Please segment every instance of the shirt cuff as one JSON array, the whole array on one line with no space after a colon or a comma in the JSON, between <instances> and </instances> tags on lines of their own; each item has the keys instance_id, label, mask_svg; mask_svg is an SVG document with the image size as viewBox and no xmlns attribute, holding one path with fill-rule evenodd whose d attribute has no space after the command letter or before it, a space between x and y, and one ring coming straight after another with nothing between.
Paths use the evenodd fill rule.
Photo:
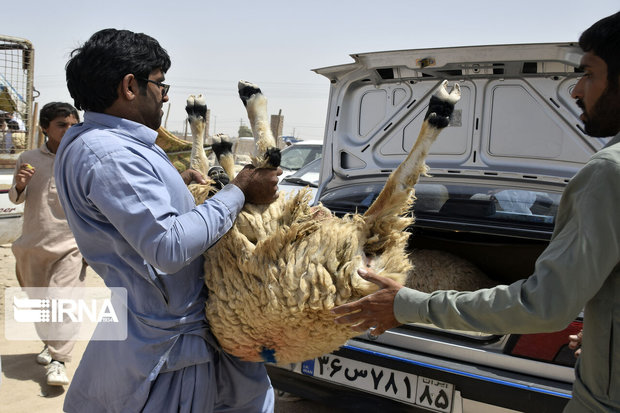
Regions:
<instances>
[{"instance_id":1,"label":"shirt cuff","mask_svg":"<svg viewBox=\"0 0 620 413\"><path fill-rule=\"evenodd\" d=\"M214 195L210 198L218 201L224 204L231 213L233 217L237 216L243 207L245 202L245 197L243 193L240 188L233 184L228 184Z\"/></svg>"},{"instance_id":2,"label":"shirt cuff","mask_svg":"<svg viewBox=\"0 0 620 413\"><path fill-rule=\"evenodd\" d=\"M16 204L20 204L24 202L25 201L27 186L19 195L14 184L10 189L9 192L9 198L12 203Z\"/></svg>"},{"instance_id":3,"label":"shirt cuff","mask_svg":"<svg viewBox=\"0 0 620 413\"><path fill-rule=\"evenodd\" d=\"M405 287L403 287L398 292L394 300L394 315L397 321L404 324L405 323L421 322L425 319L424 315L419 311L426 307L426 300L431 296L429 294Z\"/></svg>"}]
</instances>

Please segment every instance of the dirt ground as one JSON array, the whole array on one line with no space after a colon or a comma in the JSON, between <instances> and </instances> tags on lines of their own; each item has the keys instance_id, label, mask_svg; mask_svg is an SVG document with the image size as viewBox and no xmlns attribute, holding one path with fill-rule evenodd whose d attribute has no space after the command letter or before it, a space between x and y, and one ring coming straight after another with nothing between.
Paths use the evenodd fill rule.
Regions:
<instances>
[{"instance_id":1,"label":"dirt ground","mask_svg":"<svg viewBox=\"0 0 620 413\"><path fill-rule=\"evenodd\" d=\"M0 411L4 412L19 413L33 412L44 413L54 413L61 412L67 387L55 386L47 386L45 378L45 368L35 363L35 358L44 346L38 341L15 341L6 339L5 331L4 292L0 297L0 357L2 374L0 378ZM342 411L309 401L285 395L276 397L275 413L334 413ZM0 291L8 287L19 287L15 275L15 261L9 244L0 245ZM86 347L87 341L77 341L72 354L74 361L66 364L68 377L71 379ZM89 268L87 274L87 287L104 287L103 280Z\"/></svg>"},{"instance_id":2,"label":"dirt ground","mask_svg":"<svg viewBox=\"0 0 620 413\"><path fill-rule=\"evenodd\" d=\"M43 413L61 412L65 394L66 388L59 386L47 386L45 378L45 368L35 363L35 357L43 347L42 342L32 341L8 341L5 336L4 293L0 300L0 352L2 372L0 387L0 410L8 412L28 412L35 411ZM15 260L9 244L0 245L0 287L3 291L8 287L19 287L15 275ZM73 353L73 361L66 364L69 378L71 378L85 348L87 343L83 341L78 341L75 346ZM88 286L96 287L103 286L103 282L90 268L87 274Z\"/></svg>"}]
</instances>

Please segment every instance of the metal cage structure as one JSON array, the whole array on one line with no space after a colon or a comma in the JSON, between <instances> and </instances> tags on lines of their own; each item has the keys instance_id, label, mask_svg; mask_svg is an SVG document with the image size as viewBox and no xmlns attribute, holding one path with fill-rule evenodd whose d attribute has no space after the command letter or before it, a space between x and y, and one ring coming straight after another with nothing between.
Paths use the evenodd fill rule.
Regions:
<instances>
[{"instance_id":1,"label":"metal cage structure","mask_svg":"<svg viewBox=\"0 0 620 413\"><path fill-rule=\"evenodd\" d=\"M3 119L0 123L0 168L14 164L16 158L19 153L33 147L34 128L33 103L34 51L33 44L29 40L4 35L0 35L0 115Z\"/></svg>"}]
</instances>

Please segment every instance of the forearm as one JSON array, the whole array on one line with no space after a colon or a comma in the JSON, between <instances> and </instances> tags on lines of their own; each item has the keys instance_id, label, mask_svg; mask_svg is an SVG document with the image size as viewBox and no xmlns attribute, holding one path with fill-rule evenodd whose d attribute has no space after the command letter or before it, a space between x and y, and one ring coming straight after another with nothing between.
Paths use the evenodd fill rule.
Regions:
<instances>
[{"instance_id":1,"label":"forearm","mask_svg":"<svg viewBox=\"0 0 620 413\"><path fill-rule=\"evenodd\" d=\"M17 160L15 169L13 174L13 178L12 185L9 191L9 198L12 203L16 204L20 204L25 201L26 193L26 185L19 182L18 175L19 174L22 162L22 156L20 155Z\"/></svg>"},{"instance_id":2,"label":"forearm","mask_svg":"<svg viewBox=\"0 0 620 413\"><path fill-rule=\"evenodd\" d=\"M189 192L178 174L167 169L158 169L151 163L126 151L122 150L104 158L89 170L81 174L82 180L75 190L84 193L87 200L94 208L87 208L90 219L109 223L130 246L149 264L166 273L175 273L201 254L231 227L245 200L243 193L237 188L231 185L224 188L203 204L192 207L193 201Z\"/></svg>"},{"instance_id":3,"label":"forearm","mask_svg":"<svg viewBox=\"0 0 620 413\"><path fill-rule=\"evenodd\" d=\"M16 186L17 185L13 184L10 189L8 195L9 193L9 199L12 203L16 204L20 204L24 202L26 197L26 189L24 188L23 190L19 191Z\"/></svg>"},{"instance_id":4,"label":"forearm","mask_svg":"<svg viewBox=\"0 0 620 413\"><path fill-rule=\"evenodd\" d=\"M149 235L143 238L140 247L141 253L150 264L167 273L175 273L195 259L216 242L231 228L237 215L243 206L243 195L240 190L232 185L228 185L214 196L188 213L175 217L168 228L159 234L154 234L152 244ZM156 248L150 248L154 244Z\"/></svg>"},{"instance_id":5,"label":"forearm","mask_svg":"<svg viewBox=\"0 0 620 413\"><path fill-rule=\"evenodd\" d=\"M571 182L565 191L560 209L556 219L556 229L549 245L537 260L534 272L527 280L520 280L508 286L502 285L494 288L472 292L440 291L426 294L408 289L399 292L394 302L394 312L398 321L432 323L443 328L468 329L493 333L550 331L563 329L602 287L611 272L620 260L620 215L611 213L602 213L597 211L614 211L620 200L620 192L616 183L620 173L620 166L611 162L598 160L587 165Z\"/></svg>"},{"instance_id":6,"label":"forearm","mask_svg":"<svg viewBox=\"0 0 620 413\"><path fill-rule=\"evenodd\" d=\"M473 292L439 291L428 294L406 288L401 289L395 298L394 309L396 319L401 323L412 322L430 323L443 328L485 332L496 334L553 331L562 329L576 316L579 310L563 307L556 302L541 300L538 293L531 293L525 279L510 285L503 285L490 289Z\"/></svg>"}]
</instances>

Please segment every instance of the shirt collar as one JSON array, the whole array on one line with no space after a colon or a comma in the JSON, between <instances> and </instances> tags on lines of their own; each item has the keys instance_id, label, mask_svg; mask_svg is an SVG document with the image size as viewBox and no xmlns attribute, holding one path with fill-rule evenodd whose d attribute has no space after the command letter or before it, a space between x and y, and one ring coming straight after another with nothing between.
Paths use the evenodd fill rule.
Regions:
<instances>
[{"instance_id":1,"label":"shirt collar","mask_svg":"<svg viewBox=\"0 0 620 413\"><path fill-rule=\"evenodd\" d=\"M605 148L613 145L620 142L620 132L614 136L605 146Z\"/></svg>"},{"instance_id":2,"label":"shirt collar","mask_svg":"<svg viewBox=\"0 0 620 413\"><path fill-rule=\"evenodd\" d=\"M57 154L52 153L47 146L46 142L43 142L41 146L39 148L40 151L45 154L50 156L54 156Z\"/></svg>"},{"instance_id":3,"label":"shirt collar","mask_svg":"<svg viewBox=\"0 0 620 413\"><path fill-rule=\"evenodd\" d=\"M127 119L97 112L85 111L84 116L84 124L88 126L94 124L101 125L107 128L113 129L119 133L131 138L139 141L151 146L155 143L158 133L154 130L144 125Z\"/></svg>"}]
</instances>

